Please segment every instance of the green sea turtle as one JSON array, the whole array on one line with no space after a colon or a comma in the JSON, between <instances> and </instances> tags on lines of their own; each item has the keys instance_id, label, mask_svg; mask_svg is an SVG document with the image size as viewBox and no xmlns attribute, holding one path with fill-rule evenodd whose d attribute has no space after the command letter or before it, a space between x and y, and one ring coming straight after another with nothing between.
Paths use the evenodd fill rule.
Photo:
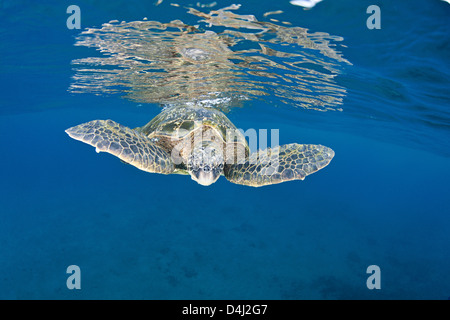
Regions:
<instances>
[{"instance_id":1,"label":"green sea turtle","mask_svg":"<svg viewBox=\"0 0 450 320\"><path fill-rule=\"evenodd\" d=\"M168 107L143 127L131 129L111 120L95 120L67 129L66 133L73 138L94 146L97 152L107 152L116 156L124 162L148 172L166 174L190 174L193 180L204 186L213 184L222 174L232 183L257 187L292 180L302 180L308 175L315 172L329 164L334 155L334 150L321 145L305 144L288 144L251 153L245 137L221 111L207 107L185 105Z\"/></svg>"}]
</instances>

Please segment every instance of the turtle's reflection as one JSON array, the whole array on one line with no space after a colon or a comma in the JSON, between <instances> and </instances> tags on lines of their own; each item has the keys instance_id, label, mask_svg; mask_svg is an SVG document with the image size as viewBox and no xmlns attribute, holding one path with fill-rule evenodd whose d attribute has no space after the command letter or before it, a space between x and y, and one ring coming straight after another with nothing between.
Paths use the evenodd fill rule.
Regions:
<instances>
[{"instance_id":1,"label":"turtle's reflection","mask_svg":"<svg viewBox=\"0 0 450 320\"><path fill-rule=\"evenodd\" d=\"M137 102L166 104L183 103L217 107L223 110L238 105L243 101L263 97L269 103L286 103L293 106L321 110L337 110L346 91L335 83L334 79L343 63L348 63L335 48L337 42L343 39L324 33L308 33L305 28L280 26L273 23L258 21L253 15L239 15L233 12L239 6L233 6L205 13L190 8L188 12L203 19L195 26L186 25L179 19L166 24L154 21L114 22L106 23L99 29L92 28L85 31L78 37L76 45L96 48L104 54L100 57L91 57L72 61L76 71L70 90L74 92L92 92L98 94L125 92L127 98Z\"/></svg>"}]
</instances>

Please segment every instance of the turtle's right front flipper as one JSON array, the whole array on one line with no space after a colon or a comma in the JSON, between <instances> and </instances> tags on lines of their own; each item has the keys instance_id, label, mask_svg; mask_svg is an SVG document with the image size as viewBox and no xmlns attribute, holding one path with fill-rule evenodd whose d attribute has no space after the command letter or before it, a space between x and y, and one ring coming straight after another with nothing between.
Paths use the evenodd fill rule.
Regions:
<instances>
[{"instance_id":1,"label":"turtle's right front flipper","mask_svg":"<svg viewBox=\"0 0 450 320\"><path fill-rule=\"evenodd\" d=\"M169 154L164 150L138 131L129 128L110 120L95 120L67 129L65 132L72 138L86 143L96 147L96 152L107 152L116 156L125 162L130 164L144 171L156 173L169 174L174 171L174 165Z\"/></svg>"}]
</instances>

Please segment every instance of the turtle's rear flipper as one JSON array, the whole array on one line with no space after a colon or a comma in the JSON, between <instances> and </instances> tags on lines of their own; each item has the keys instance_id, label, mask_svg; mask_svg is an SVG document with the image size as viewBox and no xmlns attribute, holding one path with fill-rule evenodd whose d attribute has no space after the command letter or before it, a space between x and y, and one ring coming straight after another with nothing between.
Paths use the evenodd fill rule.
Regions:
<instances>
[{"instance_id":1,"label":"turtle's rear flipper","mask_svg":"<svg viewBox=\"0 0 450 320\"><path fill-rule=\"evenodd\" d=\"M257 187L260 186L279 183L294 180L303 180L306 176L326 167L334 156L334 151L327 147L320 145L307 145L294 143L256 152L250 155L246 162L242 164L227 164L224 169L224 176L231 182L239 184Z\"/></svg>"},{"instance_id":2,"label":"turtle's rear flipper","mask_svg":"<svg viewBox=\"0 0 450 320\"><path fill-rule=\"evenodd\" d=\"M170 157L167 152L152 142L144 135L134 130L117 123L111 120L95 120L67 129L65 132L72 138L89 144L95 147L97 152L107 152L116 156L124 162L128 163L144 171L156 173L168 174L174 172L174 165Z\"/></svg>"}]
</instances>

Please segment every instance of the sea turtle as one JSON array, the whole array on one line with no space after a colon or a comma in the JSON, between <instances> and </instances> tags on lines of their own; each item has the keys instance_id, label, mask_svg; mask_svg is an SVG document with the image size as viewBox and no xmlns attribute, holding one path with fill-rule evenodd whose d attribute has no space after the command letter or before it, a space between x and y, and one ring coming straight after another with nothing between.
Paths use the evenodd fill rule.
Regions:
<instances>
[{"instance_id":1,"label":"sea turtle","mask_svg":"<svg viewBox=\"0 0 450 320\"><path fill-rule=\"evenodd\" d=\"M71 137L96 147L96 152L108 152L118 157L124 162L148 172L166 174L190 174L193 180L204 186L212 184L223 174L230 182L255 187L293 180L302 180L308 175L315 172L329 164L334 155L334 150L321 145L305 144L289 144L250 153L245 137L221 111L209 107L185 105L181 106L177 105L166 108L145 126L131 129L111 120L95 120L67 129L66 133Z\"/></svg>"}]
</instances>

